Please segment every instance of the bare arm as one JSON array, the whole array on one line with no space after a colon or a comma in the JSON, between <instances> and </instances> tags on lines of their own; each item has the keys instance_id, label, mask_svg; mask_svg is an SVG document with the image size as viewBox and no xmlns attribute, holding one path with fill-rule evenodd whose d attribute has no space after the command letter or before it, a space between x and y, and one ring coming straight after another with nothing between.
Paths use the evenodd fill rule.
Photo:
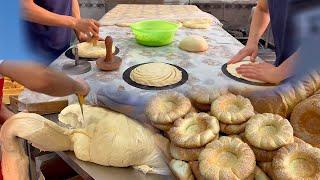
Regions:
<instances>
[{"instance_id":1,"label":"bare arm","mask_svg":"<svg viewBox=\"0 0 320 180\"><path fill-rule=\"evenodd\" d=\"M53 26L66 27L74 29L79 32L97 37L98 37L99 31L99 26L100 26L98 22L92 19L82 19L80 18L80 14L79 5L74 3L78 3L78 1L77 0L73 0L72 5L74 7L71 14L75 16L58 15L60 14L53 13L41 7L34 3L34 0L21 0L21 5L24 19L32 22L44 25Z\"/></svg>"},{"instance_id":2,"label":"bare arm","mask_svg":"<svg viewBox=\"0 0 320 180\"><path fill-rule=\"evenodd\" d=\"M74 28L76 23L76 18L69 16L61 15L54 13L51 12L35 4L33 0L21 0L22 9L23 13L23 18L29 21L37 23L44 25L53 26L60 26L65 27Z\"/></svg>"},{"instance_id":3,"label":"bare arm","mask_svg":"<svg viewBox=\"0 0 320 180\"><path fill-rule=\"evenodd\" d=\"M78 0L72 0L72 16L75 18L80 19L81 18L79 4Z\"/></svg>"},{"instance_id":4,"label":"bare arm","mask_svg":"<svg viewBox=\"0 0 320 180\"><path fill-rule=\"evenodd\" d=\"M261 37L265 31L270 21L270 17L268 9L267 0L259 0L255 10L253 16L250 29L249 38L247 43L245 47L238 52L228 63L236 63L243 60L245 57L250 56L250 61L254 61L258 54L258 43Z\"/></svg>"},{"instance_id":5,"label":"bare arm","mask_svg":"<svg viewBox=\"0 0 320 180\"><path fill-rule=\"evenodd\" d=\"M281 72L282 76L282 80L283 80L290 77L294 75L296 66L297 64L297 62L299 58L299 50L297 51L284 61L278 68L279 68L279 72Z\"/></svg>"},{"instance_id":6,"label":"bare arm","mask_svg":"<svg viewBox=\"0 0 320 180\"><path fill-rule=\"evenodd\" d=\"M250 28L249 38L248 43L252 43L256 45L257 45L261 37L265 31L270 21L270 17L268 7L267 0L259 0L255 10L254 13Z\"/></svg>"},{"instance_id":7,"label":"bare arm","mask_svg":"<svg viewBox=\"0 0 320 180\"><path fill-rule=\"evenodd\" d=\"M72 94L80 94L85 95L89 92L89 87L85 83L80 83L67 76L62 73L57 72L49 69L37 64L28 62L8 61L4 61L0 66L0 74L9 77L14 80L23 85L27 88L34 91L46 94L53 96L64 96Z\"/></svg>"},{"instance_id":8,"label":"bare arm","mask_svg":"<svg viewBox=\"0 0 320 180\"><path fill-rule=\"evenodd\" d=\"M286 79L294 75L297 62L298 61L299 51L297 51L288 58L278 67L276 67L271 64L264 62L257 64L253 64L241 65L238 69L237 67L237 72L248 78L264 81L264 82L275 83L277 84Z\"/></svg>"}]
</instances>

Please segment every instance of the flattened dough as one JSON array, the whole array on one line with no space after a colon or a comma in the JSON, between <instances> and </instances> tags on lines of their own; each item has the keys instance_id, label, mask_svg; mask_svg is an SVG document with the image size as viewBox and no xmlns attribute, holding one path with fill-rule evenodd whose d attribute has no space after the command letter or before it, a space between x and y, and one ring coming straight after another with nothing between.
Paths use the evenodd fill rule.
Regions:
<instances>
[{"instance_id":1,"label":"flattened dough","mask_svg":"<svg viewBox=\"0 0 320 180\"><path fill-rule=\"evenodd\" d=\"M189 20L183 21L183 26L187 28L196 29L208 29L211 25L213 21L212 19L192 19L194 20Z\"/></svg>"},{"instance_id":2,"label":"flattened dough","mask_svg":"<svg viewBox=\"0 0 320 180\"><path fill-rule=\"evenodd\" d=\"M227 67L227 71L232 75L238 78L239 78L253 82L264 83L266 83L262 81L249 78L243 76L236 71L236 67L237 68L244 64L249 64L252 62L250 61L243 61L236 63L232 64L228 64ZM255 63L257 63L256 61Z\"/></svg>"},{"instance_id":3,"label":"flattened dough","mask_svg":"<svg viewBox=\"0 0 320 180\"><path fill-rule=\"evenodd\" d=\"M92 43L86 42L79 43L77 46L78 46L78 53L79 57L88 58L96 58L105 57L106 55L106 50L104 41L98 41L96 46L95 47ZM115 46L113 46L112 51L114 54L115 50Z\"/></svg>"},{"instance_id":4,"label":"flattened dough","mask_svg":"<svg viewBox=\"0 0 320 180\"><path fill-rule=\"evenodd\" d=\"M135 82L142 85L152 86L157 87L161 87L174 84L178 82L182 79L182 74L180 70L179 70L175 67L171 65L163 63L149 63L136 67L135 70L134 68L130 74L130 78Z\"/></svg>"},{"instance_id":5,"label":"flattened dough","mask_svg":"<svg viewBox=\"0 0 320 180\"><path fill-rule=\"evenodd\" d=\"M114 24L119 27L130 27L132 23L133 22L121 22Z\"/></svg>"}]
</instances>

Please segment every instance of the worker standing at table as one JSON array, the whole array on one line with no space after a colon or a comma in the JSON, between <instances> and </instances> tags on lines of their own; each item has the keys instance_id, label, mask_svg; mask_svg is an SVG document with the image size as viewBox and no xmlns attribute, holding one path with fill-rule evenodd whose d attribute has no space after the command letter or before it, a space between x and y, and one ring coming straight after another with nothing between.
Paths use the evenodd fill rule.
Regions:
<instances>
[{"instance_id":1,"label":"worker standing at table","mask_svg":"<svg viewBox=\"0 0 320 180\"><path fill-rule=\"evenodd\" d=\"M6 76L25 86L25 87L34 91L54 96L64 96L74 94L86 95L90 89L87 83L83 80L79 80L75 81L66 75L60 72L57 72L37 63L29 61L32 60L36 61L40 58L46 58L33 53L33 51L29 51L28 44L26 40L22 29L26 27L20 21L20 0L7 1L3 6L0 6L0 39L3 41L0 41L0 103L2 100L2 91L4 83L3 76ZM13 115L2 103L0 105L0 124Z\"/></svg>"},{"instance_id":2,"label":"worker standing at table","mask_svg":"<svg viewBox=\"0 0 320 180\"><path fill-rule=\"evenodd\" d=\"M40 57L29 51L28 45L25 40L22 29L25 27L21 25L20 16L20 0L9 0L0 7L0 58L0 103L2 100L2 92L4 82L3 76L7 76L25 86L25 87L35 91L53 96L65 96L71 94L87 95L90 89L88 85L85 81L81 80L76 81L67 76L62 73L56 72L36 63L27 60ZM7 175L15 174L15 177L19 177L19 173L13 170L17 170L8 165L5 167L7 168L1 167L1 157L0 159L0 179L13 179L10 177L2 177L2 172L5 171ZM0 108L0 122L1 124L7 119L11 117L14 114L10 111L1 103ZM29 177L20 177L20 179L29 179ZM17 59L13 61L7 59Z\"/></svg>"},{"instance_id":3,"label":"worker standing at table","mask_svg":"<svg viewBox=\"0 0 320 180\"><path fill-rule=\"evenodd\" d=\"M293 28L288 18L289 14L288 8L289 6L288 0L259 0L252 19L248 41L245 47L236 54L228 63L235 63L241 61L246 57L250 56L250 60L254 61L258 54L258 44L269 23L271 23L275 46L276 56L276 60L274 65L265 62L256 64L241 65L236 71L246 77L272 83L278 83L293 75L294 66L298 57L297 49L298 49L296 42L294 41Z\"/></svg>"},{"instance_id":4,"label":"worker standing at table","mask_svg":"<svg viewBox=\"0 0 320 180\"><path fill-rule=\"evenodd\" d=\"M80 42L87 41L93 38L99 38L99 23L92 19L81 19L78 0L22 0L21 3L23 18L25 20L26 32L30 45L30 49L36 53L43 56L46 61L43 63L49 64L64 52L70 45L72 34L72 30L74 30Z\"/></svg>"}]
</instances>

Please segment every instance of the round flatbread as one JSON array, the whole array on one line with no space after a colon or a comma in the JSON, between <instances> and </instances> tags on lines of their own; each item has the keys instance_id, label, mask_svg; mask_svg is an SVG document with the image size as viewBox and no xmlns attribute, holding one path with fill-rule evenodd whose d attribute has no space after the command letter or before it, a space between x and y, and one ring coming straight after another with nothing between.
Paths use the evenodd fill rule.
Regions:
<instances>
[{"instance_id":1,"label":"round flatbread","mask_svg":"<svg viewBox=\"0 0 320 180\"><path fill-rule=\"evenodd\" d=\"M78 53L79 57L86 58L99 58L104 57L106 56L106 52L105 43L104 41L99 41L98 40L97 45L94 46L92 43L88 42L84 42L77 44L78 49ZM112 50L113 54L115 51L115 47L113 44ZM74 55L74 52L73 53Z\"/></svg>"},{"instance_id":2,"label":"round flatbread","mask_svg":"<svg viewBox=\"0 0 320 180\"><path fill-rule=\"evenodd\" d=\"M226 69L227 69L228 72L232 75L238 78L253 82L261 83L265 83L265 82L258 80L245 77L240 74L236 71L237 68L244 64L249 64L253 62L250 61L243 61L236 63L232 64L228 64ZM259 62L255 62L256 64Z\"/></svg>"},{"instance_id":3,"label":"round flatbread","mask_svg":"<svg viewBox=\"0 0 320 180\"><path fill-rule=\"evenodd\" d=\"M131 71L130 76L131 80L139 84L144 85L157 87L161 87L171 85L179 82L182 78L182 73L180 70L173 66L165 63L148 63L137 67Z\"/></svg>"}]
</instances>

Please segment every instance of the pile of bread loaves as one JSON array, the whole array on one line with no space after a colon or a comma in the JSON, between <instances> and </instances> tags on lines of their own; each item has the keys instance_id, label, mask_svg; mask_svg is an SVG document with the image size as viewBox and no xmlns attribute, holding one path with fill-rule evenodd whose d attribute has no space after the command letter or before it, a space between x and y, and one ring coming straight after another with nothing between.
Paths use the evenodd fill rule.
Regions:
<instances>
[{"instance_id":1,"label":"pile of bread loaves","mask_svg":"<svg viewBox=\"0 0 320 180\"><path fill-rule=\"evenodd\" d=\"M167 145L167 150L166 155L168 163L174 175L179 179L259 179L320 179L320 149L314 147L302 140L294 136L294 132L293 128L288 120L280 115L269 113L256 113L253 106L248 98L230 93L227 89L212 89L200 87L195 87L190 89L187 97L182 94L171 91L162 92L154 96L147 105L146 110L146 116L150 121L153 126L163 131L164 135L169 138Z\"/></svg>"}]
</instances>

